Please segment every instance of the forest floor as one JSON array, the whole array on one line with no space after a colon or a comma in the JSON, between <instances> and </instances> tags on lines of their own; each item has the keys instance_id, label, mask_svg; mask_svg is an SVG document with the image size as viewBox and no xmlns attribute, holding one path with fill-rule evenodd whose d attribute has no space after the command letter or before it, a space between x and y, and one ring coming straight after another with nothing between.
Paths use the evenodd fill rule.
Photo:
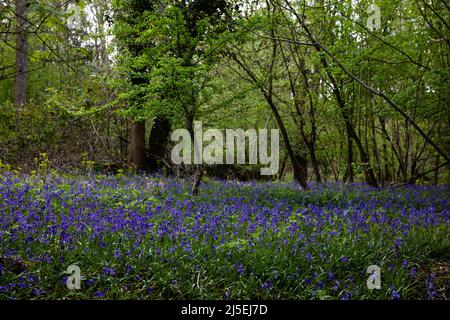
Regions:
<instances>
[{"instance_id":1,"label":"forest floor","mask_svg":"<svg viewBox=\"0 0 450 320\"><path fill-rule=\"evenodd\" d=\"M231 182L205 179L195 197L190 196L191 183L164 176L47 174L21 175L4 173L0 178L0 299L341 299L449 299L450 267L450 190L448 186L407 186L395 189L374 189L363 184L343 185L335 184L313 185L305 192L293 183ZM367 286L367 268L374 265L381 269L381 288L369 290ZM67 285L69 266L79 266L81 289L68 290Z\"/></svg>"}]
</instances>

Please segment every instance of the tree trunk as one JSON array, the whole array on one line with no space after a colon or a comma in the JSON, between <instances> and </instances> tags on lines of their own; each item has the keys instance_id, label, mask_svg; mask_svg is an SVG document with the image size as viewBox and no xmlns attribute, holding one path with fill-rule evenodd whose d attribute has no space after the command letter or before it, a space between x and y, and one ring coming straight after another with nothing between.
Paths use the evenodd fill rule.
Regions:
<instances>
[{"instance_id":1,"label":"tree trunk","mask_svg":"<svg viewBox=\"0 0 450 320\"><path fill-rule=\"evenodd\" d=\"M153 126L150 134L149 143L149 150L148 159L149 164L148 165L149 171L154 172L159 169L158 160L162 159L166 152L166 147L168 142L170 131L170 122L167 118L159 116L155 118Z\"/></svg>"},{"instance_id":2,"label":"tree trunk","mask_svg":"<svg viewBox=\"0 0 450 320\"><path fill-rule=\"evenodd\" d=\"M349 122L347 125L350 125L349 129L352 135L352 138L355 142L358 148L360 154L361 162L363 163L364 167L364 172L366 181L369 185L377 188L378 186L377 180L370 164L370 160L366 152L365 151L363 146L359 137L354 130L354 129Z\"/></svg>"},{"instance_id":3,"label":"tree trunk","mask_svg":"<svg viewBox=\"0 0 450 320\"><path fill-rule=\"evenodd\" d=\"M194 181L191 193L192 196L197 196L198 194L198 192L204 172L202 166L198 166L196 173L194 177Z\"/></svg>"},{"instance_id":4,"label":"tree trunk","mask_svg":"<svg viewBox=\"0 0 450 320\"><path fill-rule=\"evenodd\" d=\"M273 113L280 131L287 150L288 156L291 162L293 168L294 178L300 185L303 189L307 189L307 175L306 168L298 161L298 157L296 157L288 136L284 123L280 115L276 106L271 97L264 93L265 98L269 105Z\"/></svg>"},{"instance_id":5,"label":"tree trunk","mask_svg":"<svg viewBox=\"0 0 450 320\"><path fill-rule=\"evenodd\" d=\"M322 182L318 163L315 150L315 144L313 143L309 143L308 146L311 160L311 164L313 168L314 174L317 182L320 183Z\"/></svg>"},{"instance_id":6,"label":"tree trunk","mask_svg":"<svg viewBox=\"0 0 450 320\"><path fill-rule=\"evenodd\" d=\"M280 180L282 180L283 179L286 166L287 161L288 159L288 155L286 155L286 157L285 155L281 164L279 173L278 178Z\"/></svg>"},{"instance_id":7,"label":"tree trunk","mask_svg":"<svg viewBox=\"0 0 450 320\"><path fill-rule=\"evenodd\" d=\"M347 129L346 133L347 137L347 166L344 179L343 179L345 182L352 183L354 182L353 165L352 167L353 161L353 141L350 134Z\"/></svg>"},{"instance_id":8,"label":"tree trunk","mask_svg":"<svg viewBox=\"0 0 450 320\"><path fill-rule=\"evenodd\" d=\"M333 75L328 68L328 63L323 55L321 59L323 65L332 84L333 88L333 92L342 115L346 128L347 137L355 142L357 147L360 154L361 161L364 166L364 172L366 181L369 185L374 187L378 187L378 184L370 163L370 160L361 142L360 138L352 124L350 116L347 108L342 96L339 88L338 83Z\"/></svg>"},{"instance_id":9,"label":"tree trunk","mask_svg":"<svg viewBox=\"0 0 450 320\"><path fill-rule=\"evenodd\" d=\"M26 84L28 67L27 54L27 43L25 26L26 22L24 18L25 16L26 4L27 0L15 0L16 20L16 49L14 95L14 105L16 112L16 128L18 131L19 123L19 114L26 102Z\"/></svg>"},{"instance_id":10,"label":"tree trunk","mask_svg":"<svg viewBox=\"0 0 450 320\"><path fill-rule=\"evenodd\" d=\"M437 167L437 169L434 171L433 182L434 185L438 185L439 183L439 167L438 169L439 164L440 160L440 156L438 155L437 154L435 161L435 167Z\"/></svg>"},{"instance_id":11,"label":"tree trunk","mask_svg":"<svg viewBox=\"0 0 450 320\"><path fill-rule=\"evenodd\" d=\"M146 159L145 154L145 121L136 121L132 123L131 134L131 142L129 154L129 162L131 167L138 171L143 171L145 168Z\"/></svg>"},{"instance_id":12,"label":"tree trunk","mask_svg":"<svg viewBox=\"0 0 450 320\"><path fill-rule=\"evenodd\" d=\"M386 143L383 143L383 147L384 165L384 177L382 180L383 182L388 183L390 182L391 178L389 166L389 159L388 154L387 147Z\"/></svg>"}]
</instances>

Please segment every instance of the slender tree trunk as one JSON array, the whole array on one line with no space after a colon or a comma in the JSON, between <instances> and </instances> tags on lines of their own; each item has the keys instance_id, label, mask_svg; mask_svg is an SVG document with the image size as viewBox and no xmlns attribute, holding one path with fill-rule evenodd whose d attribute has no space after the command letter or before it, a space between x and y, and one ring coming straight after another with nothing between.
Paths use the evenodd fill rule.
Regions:
<instances>
[{"instance_id":1,"label":"slender tree trunk","mask_svg":"<svg viewBox=\"0 0 450 320\"><path fill-rule=\"evenodd\" d=\"M281 180L282 179L283 179L284 174L286 166L286 164L288 159L288 155L286 155L286 157L285 155L281 164L278 178Z\"/></svg>"},{"instance_id":2,"label":"slender tree trunk","mask_svg":"<svg viewBox=\"0 0 450 320\"><path fill-rule=\"evenodd\" d=\"M371 122L371 126L372 138L371 136L372 142L372 147L373 153L377 166L378 179L380 182L382 186L383 184L383 173L380 156L378 148L377 138L375 124L375 118L373 114L370 117Z\"/></svg>"},{"instance_id":3,"label":"slender tree trunk","mask_svg":"<svg viewBox=\"0 0 450 320\"><path fill-rule=\"evenodd\" d=\"M16 131L19 127L19 117L20 111L26 103L26 84L28 67L26 30L25 28L26 20L24 19L26 10L26 4L27 0L15 0L16 20L16 47L15 70L14 93L14 105L16 112Z\"/></svg>"},{"instance_id":4,"label":"slender tree trunk","mask_svg":"<svg viewBox=\"0 0 450 320\"><path fill-rule=\"evenodd\" d=\"M353 183L354 182L353 165L352 167L353 161L353 141L351 137L351 134L346 129L347 141L347 166L344 178L344 181L349 183Z\"/></svg>"},{"instance_id":5,"label":"slender tree trunk","mask_svg":"<svg viewBox=\"0 0 450 320\"><path fill-rule=\"evenodd\" d=\"M345 103L341 94L338 83L336 79L329 69L328 63L325 56L321 55L321 61L323 66L330 80L333 87L333 92L335 96L342 115L345 123L347 136L354 140L356 144L360 154L361 160L365 166L364 171L366 182L370 185L374 187L378 187L377 181L370 164L370 160L361 142L360 138L354 128L351 122L350 116ZM322 48L317 45L316 47L317 51L322 53Z\"/></svg>"},{"instance_id":6,"label":"slender tree trunk","mask_svg":"<svg viewBox=\"0 0 450 320\"><path fill-rule=\"evenodd\" d=\"M335 96L343 118L346 128L347 136L355 142L357 147L360 154L361 161L364 165L364 171L366 182L370 185L374 187L378 187L377 181L370 164L370 160L361 142L360 138L352 124L347 108L343 99L337 82L335 78L331 73L328 67L328 63L323 55L321 60L329 78L333 86L333 92Z\"/></svg>"},{"instance_id":7,"label":"slender tree trunk","mask_svg":"<svg viewBox=\"0 0 450 320\"><path fill-rule=\"evenodd\" d=\"M136 121L132 123L131 134L131 141L129 157L129 162L131 167L138 171L144 171L146 162L145 145L145 121Z\"/></svg>"},{"instance_id":8,"label":"slender tree trunk","mask_svg":"<svg viewBox=\"0 0 450 320\"><path fill-rule=\"evenodd\" d=\"M389 166L389 159L388 154L387 147L386 143L383 143L382 148L383 146L383 150L384 168L384 176L382 180L383 182L388 183L390 182L391 178Z\"/></svg>"},{"instance_id":9,"label":"slender tree trunk","mask_svg":"<svg viewBox=\"0 0 450 320\"><path fill-rule=\"evenodd\" d=\"M302 188L307 189L307 172L305 167L299 161L298 157L296 157L288 136L284 123L278 111L278 109L270 96L265 95L266 100L271 108L276 120L278 127L281 132L282 137L286 147L289 158L293 167L294 179L299 183Z\"/></svg>"},{"instance_id":10,"label":"slender tree trunk","mask_svg":"<svg viewBox=\"0 0 450 320\"><path fill-rule=\"evenodd\" d=\"M439 169L436 169L434 172L433 183L434 185L438 185L439 183ZM440 156L438 155L437 154L435 162L435 166L438 167L439 165L440 160Z\"/></svg>"},{"instance_id":11,"label":"slender tree trunk","mask_svg":"<svg viewBox=\"0 0 450 320\"><path fill-rule=\"evenodd\" d=\"M339 180L339 174L336 168L336 160L334 159L332 159L331 163L331 167L333 174L335 182L338 182Z\"/></svg>"},{"instance_id":12,"label":"slender tree trunk","mask_svg":"<svg viewBox=\"0 0 450 320\"><path fill-rule=\"evenodd\" d=\"M298 160L293 149L283 120L273 99L273 73L272 75L277 48L277 44L274 40L272 43L273 48L270 65L267 72L269 76L268 83L268 88L260 87L260 90L264 98L268 104L275 118L278 128L281 132L282 138L285 144L288 156L293 168L294 178L300 185L303 189L307 189L307 171ZM251 83L257 84L259 81L257 77L248 66L245 62L240 60L236 54L230 53L230 57L244 70L251 79Z\"/></svg>"},{"instance_id":13,"label":"slender tree trunk","mask_svg":"<svg viewBox=\"0 0 450 320\"><path fill-rule=\"evenodd\" d=\"M360 154L361 162L363 163L364 167L364 175L365 173L366 182L370 185L374 187L378 187L378 184L372 168L370 164L370 160L357 134L353 131L352 133L353 137L352 137L356 144L358 148Z\"/></svg>"},{"instance_id":14,"label":"slender tree trunk","mask_svg":"<svg viewBox=\"0 0 450 320\"><path fill-rule=\"evenodd\" d=\"M315 148L315 144L313 143L308 143L308 146L311 160L311 164L313 168L314 174L317 182L320 183L322 182L320 171L316 155Z\"/></svg>"},{"instance_id":15,"label":"slender tree trunk","mask_svg":"<svg viewBox=\"0 0 450 320\"><path fill-rule=\"evenodd\" d=\"M198 192L204 172L202 166L198 166L197 170L194 176L194 181L193 186L191 191L191 195L193 196L197 196L198 194Z\"/></svg>"}]
</instances>

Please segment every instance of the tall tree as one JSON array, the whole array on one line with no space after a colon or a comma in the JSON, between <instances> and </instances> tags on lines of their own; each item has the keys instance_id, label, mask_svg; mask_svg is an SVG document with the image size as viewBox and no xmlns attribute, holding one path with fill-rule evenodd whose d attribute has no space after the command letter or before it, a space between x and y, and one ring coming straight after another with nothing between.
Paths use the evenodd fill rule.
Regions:
<instances>
[{"instance_id":1,"label":"tall tree","mask_svg":"<svg viewBox=\"0 0 450 320\"><path fill-rule=\"evenodd\" d=\"M227 16L228 3L224 0L206 1L202 0L192 1L166 1L144 2L132 0L115 1L116 22L115 28L122 52L120 63L127 73L128 88L126 93L122 95L131 107L129 111L139 118L139 122L134 122L132 131L130 151L130 162L137 170L142 170L146 161L145 147L140 143L144 138L137 135L145 135L145 119L153 118L154 126L150 135L149 145L150 169L155 170L155 161L164 154L172 119L183 118L188 131L193 135L193 122L198 115L198 111L206 96L204 92L209 76L209 65L215 59L209 43L211 38L222 29L221 24L223 16ZM137 163L136 158L144 161Z\"/></svg>"},{"instance_id":2,"label":"tall tree","mask_svg":"<svg viewBox=\"0 0 450 320\"><path fill-rule=\"evenodd\" d=\"M127 0L119 0L113 2L113 7L115 14L115 32L119 45L119 49L123 49L127 50L128 54L135 59L140 57L144 54L147 47L138 41L140 34L148 28L146 17L156 8L157 1ZM136 90L133 94L128 97L128 104L134 107L135 114L132 115L133 119L130 136L131 140L129 148L129 164L137 171L141 171L145 169L146 161L145 137L146 131L146 121L139 114L144 105L145 93L141 90ZM130 62L129 67L128 80L133 87L137 89L147 85L148 81L145 74L149 72L149 66Z\"/></svg>"},{"instance_id":3,"label":"tall tree","mask_svg":"<svg viewBox=\"0 0 450 320\"><path fill-rule=\"evenodd\" d=\"M26 102L26 87L28 67L28 59L27 54L28 50L26 28L26 8L27 0L16 0L15 3L16 27L16 49L15 70L14 93L14 104L17 114L22 109ZM19 125L19 118L16 114L16 125L18 131Z\"/></svg>"}]
</instances>

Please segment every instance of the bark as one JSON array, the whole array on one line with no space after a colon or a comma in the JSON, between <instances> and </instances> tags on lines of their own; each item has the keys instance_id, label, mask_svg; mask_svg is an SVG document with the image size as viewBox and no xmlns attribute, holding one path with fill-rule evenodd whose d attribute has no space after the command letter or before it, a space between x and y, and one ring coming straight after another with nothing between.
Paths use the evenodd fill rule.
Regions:
<instances>
[{"instance_id":1,"label":"bark","mask_svg":"<svg viewBox=\"0 0 450 320\"><path fill-rule=\"evenodd\" d=\"M132 168L137 171L141 171L145 170L146 159L145 144L145 121L136 121L132 123L131 134L131 140L129 157L129 163Z\"/></svg>"},{"instance_id":2,"label":"bark","mask_svg":"<svg viewBox=\"0 0 450 320\"><path fill-rule=\"evenodd\" d=\"M389 183L391 181L391 177L390 173L389 164L388 154L387 147L386 143L383 143L383 147L384 163L384 173L383 182Z\"/></svg>"},{"instance_id":3,"label":"bark","mask_svg":"<svg viewBox=\"0 0 450 320\"><path fill-rule=\"evenodd\" d=\"M26 84L28 67L26 30L25 27L26 22L25 18L26 4L27 0L15 0L16 20L16 47L15 70L14 93L14 105L16 112L16 130L19 126L19 114L26 102Z\"/></svg>"},{"instance_id":4,"label":"bark","mask_svg":"<svg viewBox=\"0 0 450 320\"><path fill-rule=\"evenodd\" d=\"M279 174L279 178L280 180L283 179L286 166L287 160L288 160L288 156L286 154L286 157L285 155L281 164Z\"/></svg>"},{"instance_id":5,"label":"bark","mask_svg":"<svg viewBox=\"0 0 450 320\"><path fill-rule=\"evenodd\" d=\"M194 181L191 193L192 196L197 196L198 194L198 192L204 172L203 168L200 166L199 166L196 173L194 177Z\"/></svg>"},{"instance_id":6,"label":"bark","mask_svg":"<svg viewBox=\"0 0 450 320\"><path fill-rule=\"evenodd\" d=\"M353 165L352 167L353 159L353 140L351 139L351 135L348 131L346 132L347 138L347 166L344 178L344 181L349 183L353 183L354 182Z\"/></svg>"},{"instance_id":7,"label":"bark","mask_svg":"<svg viewBox=\"0 0 450 320\"><path fill-rule=\"evenodd\" d=\"M150 134L149 143L148 164L148 168L150 172L154 172L159 169L158 160L162 159L166 153L166 149L169 138L170 130L170 122L167 118L159 116L155 118L153 126Z\"/></svg>"},{"instance_id":8,"label":"bark","mask_svg":"<svg viewBox=\"0 0 450 320\"><path fill-rule=\"evenodd\" d=\"M439 183L439 168L437 168L434 172L433 183L434 185L438 185ZM435 167L438 167L440 160L440 156L438 156L440 155L436 156L435 165Z\"/></svg>"},{"instance_id":9,"label":"bark","mask_svg":"<svg viewBox=\"0 0 450 320\"><path fill-rule=\"evenodd\" d=\"M314 174L317 182L320 183L322 182L318 161L316 156L315 147L315 143L308 143L308 147L311 160L311 164L313 168Z\"/></svg>"}]
</instances>

